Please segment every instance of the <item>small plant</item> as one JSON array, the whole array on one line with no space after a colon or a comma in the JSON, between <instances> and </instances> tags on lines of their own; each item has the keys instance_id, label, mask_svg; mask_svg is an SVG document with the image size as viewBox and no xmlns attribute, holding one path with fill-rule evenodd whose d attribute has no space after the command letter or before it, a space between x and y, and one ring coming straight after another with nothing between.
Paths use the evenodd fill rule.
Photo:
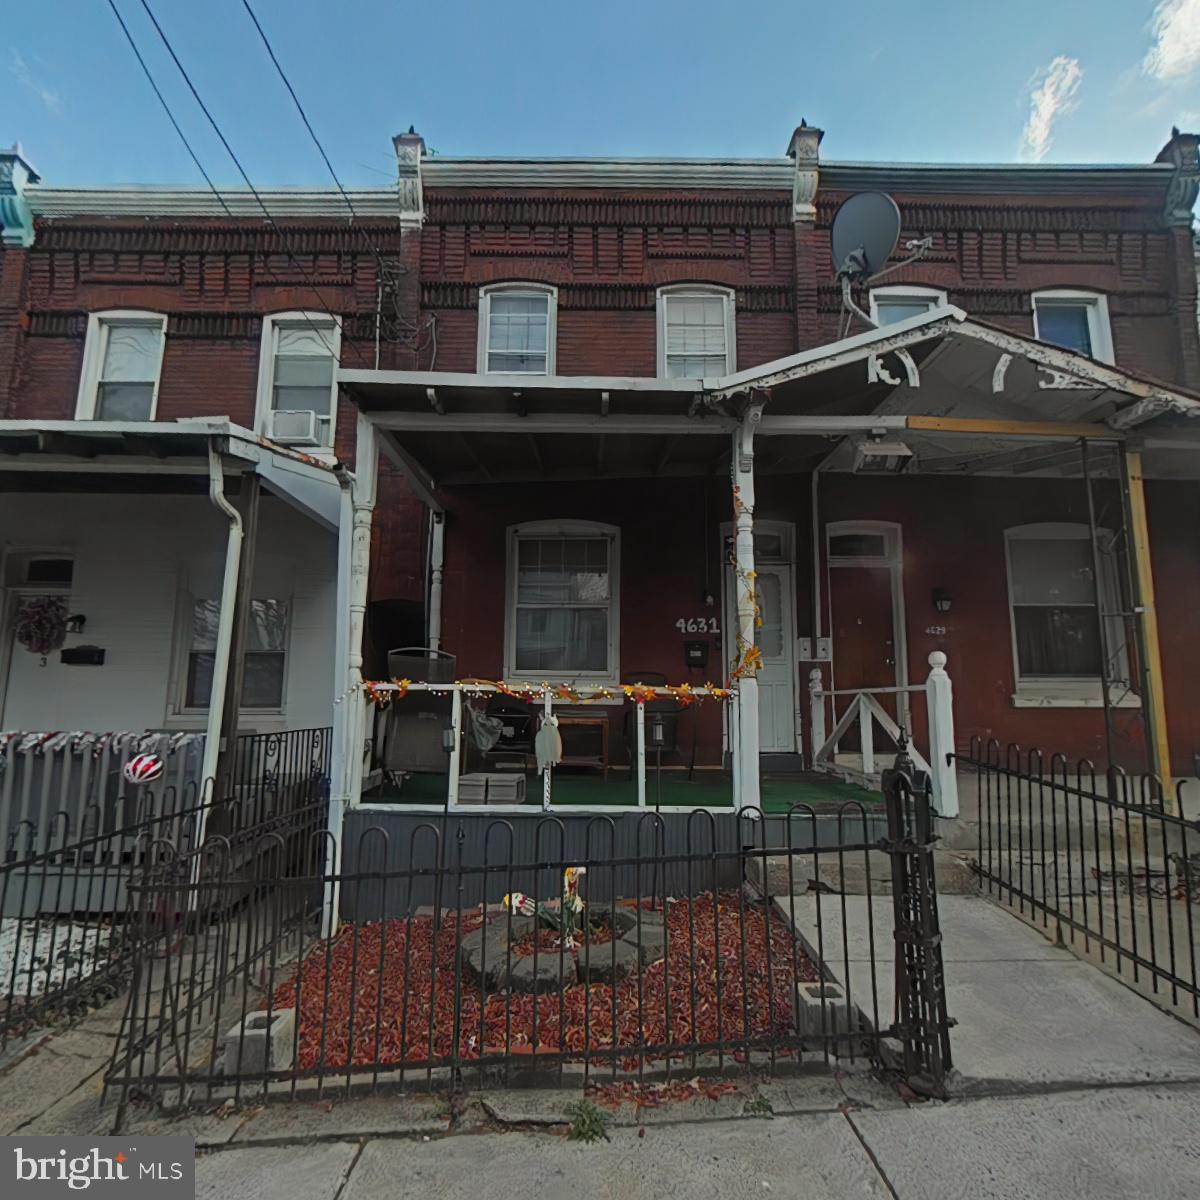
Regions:
<instances>
[{"instance_id":1,"label":"small plant","mask_svg":"<svg viewBox=\"0 0 1200 1200\"><path fill-rule=\"evenodd\" d=\"M749 1116L773 1118L774 1114L773 1107L767 1097L756 1095L747 1101L744 1107L744 1114Z\"/></svg>"},{"instance_id":2,"label":"small plant","mask_svg":"<svg viewBox=\"0 0 1200 1200\"><path fill-rule=\"evenodd\" d=\"M589 1100L574 1101L566 1107L566 1112L570 1120L568 1138L573 1141L581 1141L587 1143L593 1143L601 1139L610 1140L607 1130L611 1117Z\"/></svg>"}]
</instances>

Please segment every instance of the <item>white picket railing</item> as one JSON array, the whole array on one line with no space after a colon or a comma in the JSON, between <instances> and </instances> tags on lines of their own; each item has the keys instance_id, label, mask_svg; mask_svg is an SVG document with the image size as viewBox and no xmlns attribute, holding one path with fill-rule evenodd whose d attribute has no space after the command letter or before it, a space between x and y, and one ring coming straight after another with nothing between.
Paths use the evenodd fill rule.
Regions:
<instances>
[{"instance_id":1,"label":"white picket railing","mask_svg":"<svg viewBox=\"0 0 1200 1200\"><path fill-rule=\"evenodd\" d=\"M945 668L946 656L941 650L929 654L930 673L924 684L901 687L839 690L825 688L821 668L813 667L809 679L812 766L817 769L858 777L864 782L873 783L877 774L874 732L877 724L895 744L901 735L901 727L879 702L878 696L925 693L929 732L929 753L927 759L912 744L912 730L904 731L909 740L909 753L917 767L928 772L932 783L934 809L941 817L956 817L959 811L956 775L952 759L954 744L952 685ZM856 724L858 730L861 767L857 769L837 760L841 739ZM832 729L827 734L826 701L839 696L852 698Z\"/></svg>"}]
</instances>

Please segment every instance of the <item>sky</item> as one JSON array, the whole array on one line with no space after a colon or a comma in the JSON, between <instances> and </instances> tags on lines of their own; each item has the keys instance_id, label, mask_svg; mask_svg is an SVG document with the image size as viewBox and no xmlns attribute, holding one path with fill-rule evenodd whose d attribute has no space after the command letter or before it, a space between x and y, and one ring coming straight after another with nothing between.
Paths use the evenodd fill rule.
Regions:
<instances>
[{"instance_id":1,"label":"sky","mask_svg":"<svg viewBox=\"0 0 1200 1200\"><path fill-rule=\"evenodd\" d=\"M1149 162L1174 125L1200 130L1200 0L844 0L839 4L777 0L436 1L419 5L393 0L250 0L344 185L378 186L395 177L390 136L414 124L432 151L448 155L780 156L801 117L826 130L821 157L845 161ZM41 0L7 6L0 36L0 146L19 141L46 184L203 183L146 81L107 0ZM332 183L240 0L148 0L182 62L255 185ZM114 0L200 160L218 185L242 182L172 63L140 0Z\"/></svg>"}]
</instances>

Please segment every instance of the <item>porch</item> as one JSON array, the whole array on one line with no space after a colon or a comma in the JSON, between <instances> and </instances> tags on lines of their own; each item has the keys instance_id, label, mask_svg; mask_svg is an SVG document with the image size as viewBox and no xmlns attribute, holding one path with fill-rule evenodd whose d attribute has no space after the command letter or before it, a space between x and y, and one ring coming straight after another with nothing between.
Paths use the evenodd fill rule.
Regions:
<instances>
[{"instance_id":1,"label":"porch","mask_svg":"<svg viewBox=\"0 0 1200 1200\"><path fill-rule=\"evenodd\" d=\"M375 447L403 471L432 510L427 649L455 656L451 681L492 680L514 690L566 689L531 717L577 715L571 692L649 682L672 689L733 685L737 705L706 702L679 716L661 807L761 808L784 802L790 775L813 769L873 791L902 731L932 772L940 812L953 815L955 779L946 757L972 734L1052 742L1080 754L1171 770L1163 667L1148 529L1162 532L1154 553L1175 559L1190 535L1174 518L1195 488L1198 442L1181 427L1198 402L1075 354L971 322L959 310L944 309L717 380L549 378L343 371L339 380L360 407L360 448ZM637 751L624 714L604 702L614 782L591 770L556 770L553 806L645 809L654 788L653 771L639 792L625 782ZM442 806L464 793L407 777L390 790L374 773L380 738L364 715L365 776L347 793L352 803ZM956 683L938 699L946 719L934 721L923 664L936 654ZM525 800L537 802L540 779L519 765ZM466 736L465 724L447 719L446 755ZM400 676L381 660L365 668L382 682ZM1052 572L1055 559L1068 563L1070 595ZM454 779L478 773L462 748ZM1177 620L1173 591L1160 605L1169 622ZM370 481L355 502L370 510Z\"/></svg>"}]
</instances>

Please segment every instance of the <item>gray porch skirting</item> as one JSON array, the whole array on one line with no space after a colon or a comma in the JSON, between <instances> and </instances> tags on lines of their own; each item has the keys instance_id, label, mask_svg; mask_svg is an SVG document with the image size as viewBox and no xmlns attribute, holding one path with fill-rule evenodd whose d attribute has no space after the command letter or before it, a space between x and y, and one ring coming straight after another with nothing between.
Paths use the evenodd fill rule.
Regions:
<instances>
[{"instance_id":1,"label":"gray porch skirting","mask_svg":"<svg viewBox=\"0 0 1200 1200\"><path fill-rule=\"evenodd\" d=\"M768 816L759 821L729 813L689 812L593 814L416 813L399 809L392 811L348 811L344 826L341 901L342 918L355 922L399 917L426 906L461 907L498 903L506 893L520 891L543 900L560 894L562 868L573 864L590 866L581 892L592 901L686 895L713 888L737 886L743 877L743 852L796 853L877 842L887 832L883 814L843 817L824 813L811 818Z\"/></svg>"}]
</instances>

